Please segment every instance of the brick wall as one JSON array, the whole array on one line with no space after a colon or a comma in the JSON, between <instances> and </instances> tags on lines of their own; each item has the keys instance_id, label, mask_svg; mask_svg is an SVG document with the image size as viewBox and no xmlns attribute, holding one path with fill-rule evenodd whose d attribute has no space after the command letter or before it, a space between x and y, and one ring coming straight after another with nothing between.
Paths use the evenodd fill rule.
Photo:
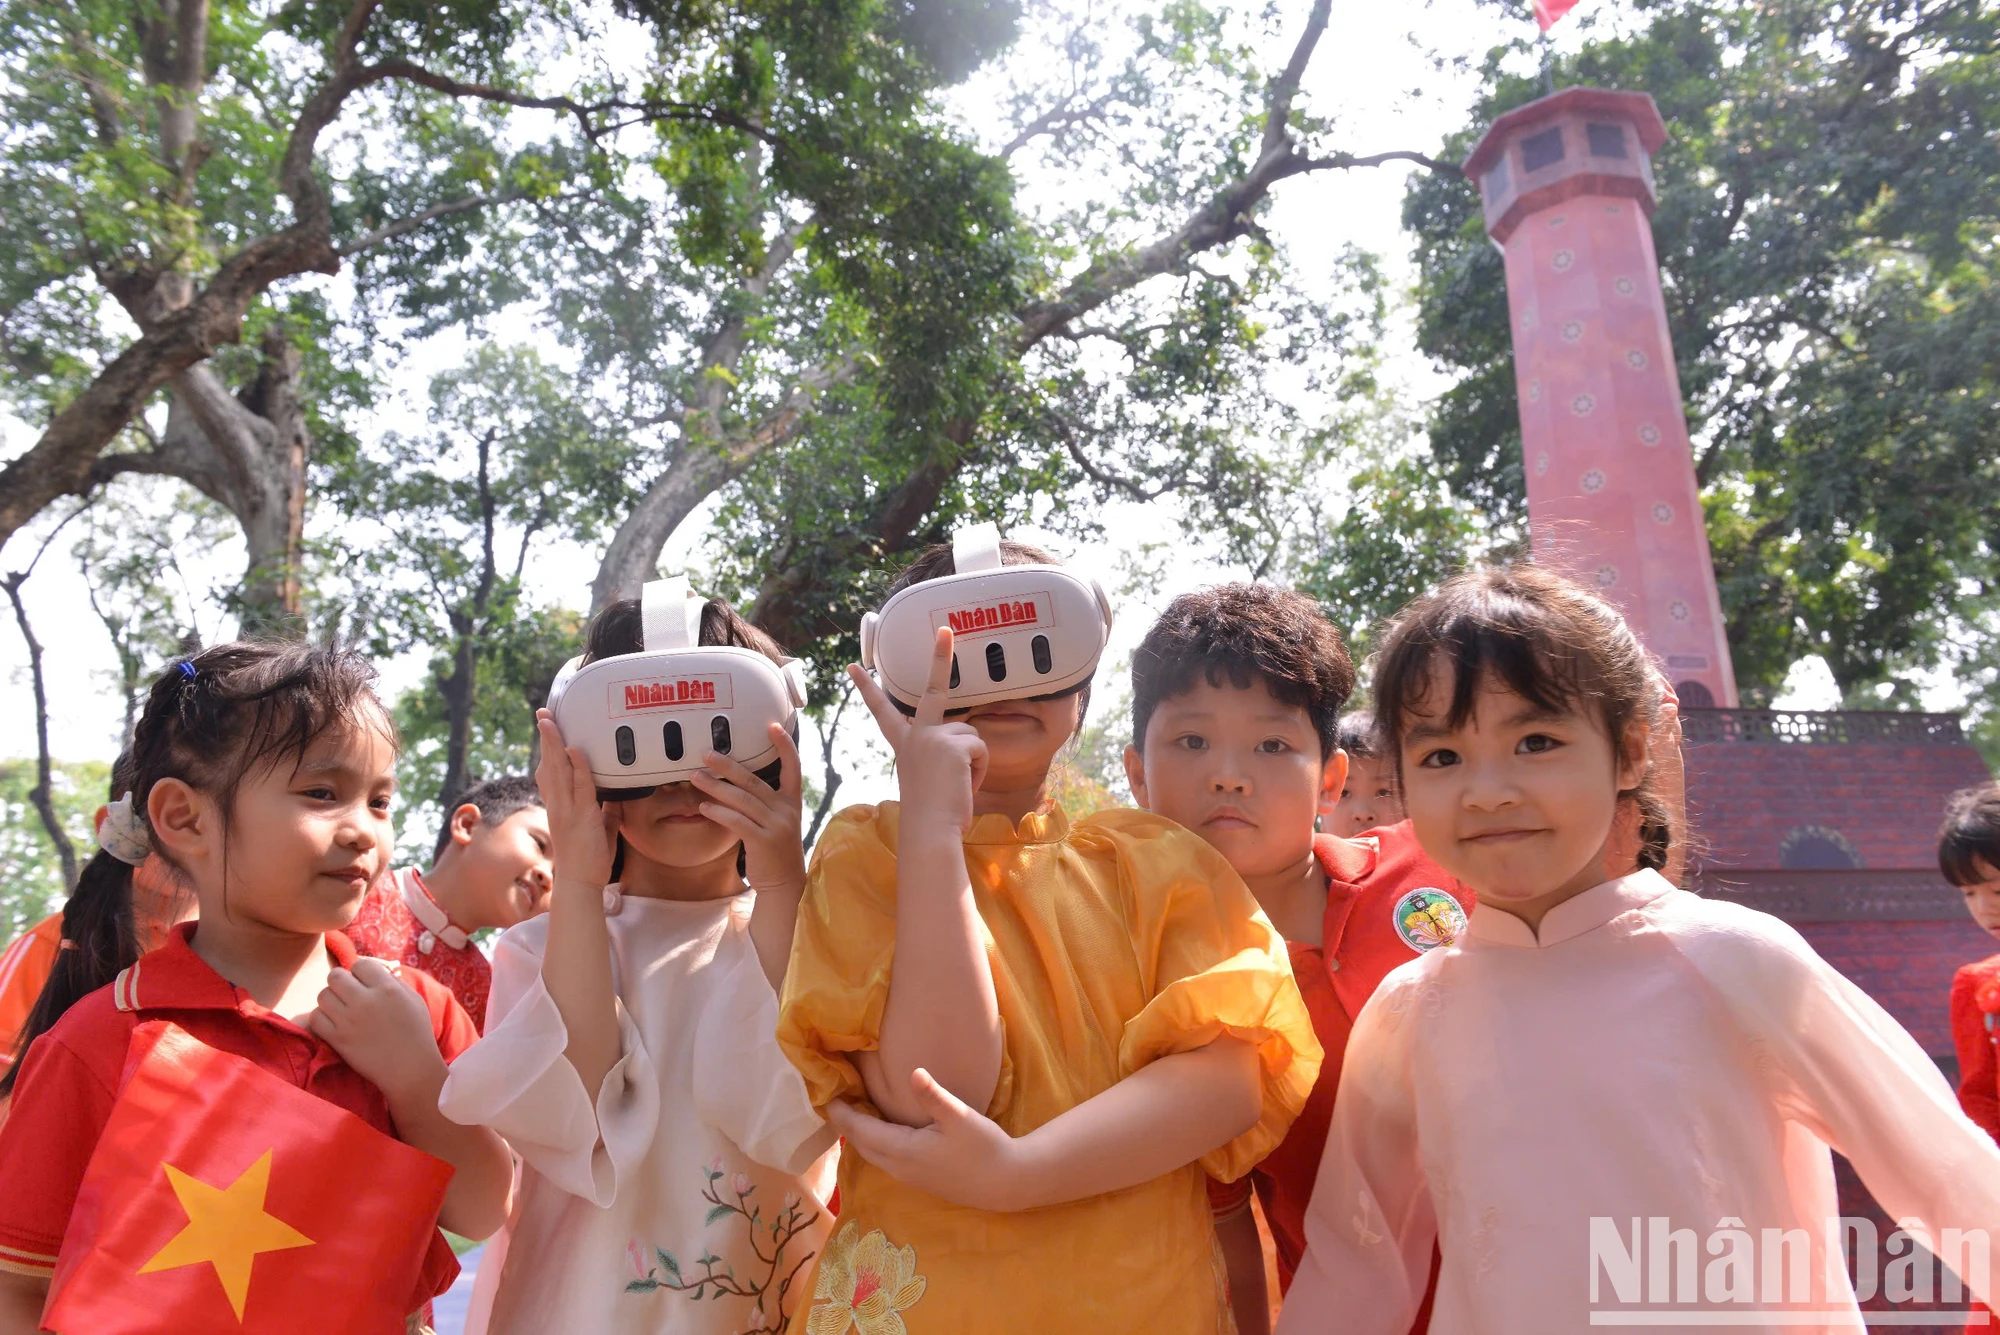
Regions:
<instances>
[{"instance_id":1,"label":"brick wall","mask_svg":"<svg viewBox=\"0 0 2000 1335\"><path fill-rule=\"evenodd\" d=\"M1801 923L1795 926L1815 950L1890 1012L1935 1058L1950 1058L1953 1052L1948 1013L1950 983L1956 968L2000 951L2000 945L1966 917L1957 921L1915 922L1868 921Z\"/></svg>"},{"instance_id":2,"label":"brick wall","mask_svg":"<svg viewBox=\"0 0 2000 1335\"><path fill-rule=\"evenodd\" d=\"M1788 832L1802 825L1824 826L1845 836L1868 868L1922 868L1935 866L1935 835L1945 799L1954 791L1989 781L1981 756L1970 745L1820 744L1717 742L1686 747L1690 822L1704 863L1720 868L1778 868L1780 843Z\"/></svg>"}]
</instances>

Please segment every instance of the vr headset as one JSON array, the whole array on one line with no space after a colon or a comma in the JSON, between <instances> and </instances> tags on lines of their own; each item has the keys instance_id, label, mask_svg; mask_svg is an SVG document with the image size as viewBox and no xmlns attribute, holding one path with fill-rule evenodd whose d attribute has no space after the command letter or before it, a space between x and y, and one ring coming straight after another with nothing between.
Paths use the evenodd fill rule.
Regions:
<instances>
[{"instance_id":1,"label":"vr headset","mask_svg":"<svg viewBox=\"0 0 2000 1335\"><path fill-rule=\"evenodd\" d=\"M913 585L893 595L879 613L865 614L860 629L861 659L902 713L913 713L928 684L938 628L948 626L955 634L947 711L955 711L996 700L1061 696L1082 688L1089 681L1108 640L1114 612L1099 583L1049 564L1002 565L999 530L989 522L960 527L952 536L954 574Z\"/></svg>"},{"instance_id":2,"label":"vr headset","mask_svg":"<svg viewBox=\"0 0 2000 1335\"><path fill-rule=\"evenodd\" d=\"M699 645L700 618L706 601L690 594L684 578L647 582L641 592L642 652L598 659L585 666L580 656L567 662L553 681L547 703L568 746L584 751L601 801L634 800L704 769L704 759L710 752L726 755L755 771L779 758L769 736L769 724L790 725L808 696L803 665L794 659L781 667L753 649Z\"/></svg>"}]
</instances>

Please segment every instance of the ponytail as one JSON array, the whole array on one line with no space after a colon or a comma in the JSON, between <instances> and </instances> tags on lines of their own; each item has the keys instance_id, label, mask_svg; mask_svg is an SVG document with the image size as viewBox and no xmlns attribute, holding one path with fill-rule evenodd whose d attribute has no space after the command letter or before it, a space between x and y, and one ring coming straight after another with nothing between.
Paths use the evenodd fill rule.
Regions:
<instances>
[{"instance_id":1,"label":"ponytail","mask_svg":"<svg viewBox=\"0 0 2000 1335\"><path fill-rule=\"evenodd\" d=\"M136 962L141 952L132 897L134 867L100 849L84 867L62 914L61 942L53 967L17 1041L13 1064L0 1079L0 1100L10 1096L27 1050L34 1040L51 1028L81 998L113 981L119 972Z\"/></svg>"}]
</instances>

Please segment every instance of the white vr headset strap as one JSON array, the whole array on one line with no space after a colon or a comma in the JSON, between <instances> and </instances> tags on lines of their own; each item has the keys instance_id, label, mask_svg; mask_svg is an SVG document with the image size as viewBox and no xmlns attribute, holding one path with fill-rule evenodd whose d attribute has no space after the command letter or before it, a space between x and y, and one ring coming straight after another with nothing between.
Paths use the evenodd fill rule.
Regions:
<instances>
[{"instance_id":1,"label":"white vr headset strap","mask_svg":"<svg viewBox=\"0 0 2000 1335\"><path fill-rule=\"evenodd\" d=\"M705 601L691 596L686 578L677 576L648 582L641 588L642 650L649 652L690 649L699 646L700 620Z\"/></svg>"},{"instance_id":2,"label":"white vr headset strap","mask_svg":"<svg viewBox=\"0 0 2000 1335\"><path fill-rule=\"evenodd\" d=\"M954 574L964 574L982 571L998 570L1002 568L1001 541L998 527L989 521L960 526L952 536Z\"/></svg>"}]
</instances>

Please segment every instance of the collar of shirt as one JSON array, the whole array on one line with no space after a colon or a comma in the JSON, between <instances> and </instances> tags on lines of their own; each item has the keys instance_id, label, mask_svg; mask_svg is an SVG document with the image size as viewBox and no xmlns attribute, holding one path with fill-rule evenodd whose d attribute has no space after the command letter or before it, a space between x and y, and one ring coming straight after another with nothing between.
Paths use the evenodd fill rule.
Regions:
<instances>
[{"instance_id":1,"label":"collar of shirt","mask_svg":"<svg viewBox=\"0 0 2000 1335\"><path fill-rule=\"evenodd\" d=\"M118 975L113 984L113 1002L117 1009L128 1012L152 1009L215 1009L242 1010L252 1006L263 1012L251 998L220 975L192 949L191 942L198 920L174 925L161 947L148 953ZM348 938L340 932L325 933L326 946L338 967L352 969L358 955Z\"/></svg>"},{"instance_id":2,"label":"collar of shirt","mask_svg":"<svg viewBox=\"0 0 2000 1335\"><path fill-rule=\"evenodd\" d=\"M1480 904L1483 911L1470 915L1466 937L1487 944L1531 949L1550 947L1598 929L1627 911L1639 908L1675 888L1656 871L1646 869L1600 884L1546 911L1538 931L1529 927L1525 921L1489 900Z\"/></svg>"},{"instance_id":3,"label":"collar of shirt","mask_svg":"<svg viewBox=\"0 0 2000 1335\"><path fill-rule=\"evenodd\" d=\"M424 930L424 935L453 949L463 950L470 939L465 931L451 923L449 916L430 894L416 868L405 868L395 874L405 905ZM420 940L419 948L422 953L429 954L432 947Z\"/></svg>"}]
</instances>

